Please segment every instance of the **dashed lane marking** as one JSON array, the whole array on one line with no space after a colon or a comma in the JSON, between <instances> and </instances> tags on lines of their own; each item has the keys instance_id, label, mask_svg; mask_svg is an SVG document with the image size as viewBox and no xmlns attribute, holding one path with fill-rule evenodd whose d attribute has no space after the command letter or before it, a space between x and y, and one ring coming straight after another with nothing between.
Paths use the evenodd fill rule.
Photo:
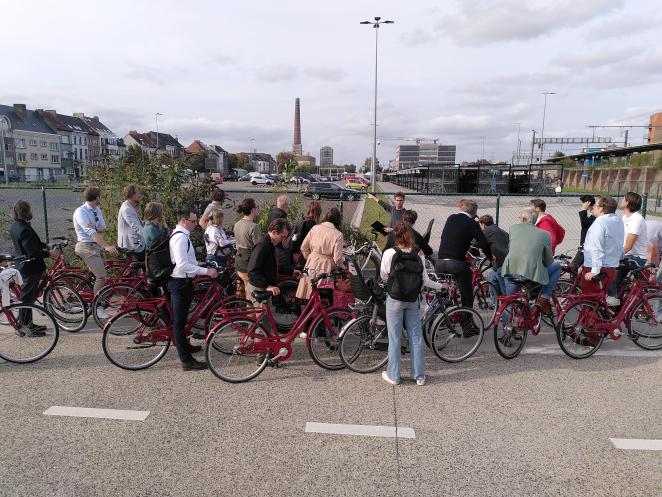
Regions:
<instances>
[{"instance_id":1,"label":"dashed lane marking","mask_svg":"<svg viewBox=\"0 0 662 497\"><path fill-rule=\"evenodd\" d=\"M635 450L658 451L662 451L662 440L646 439L633 439L609 438L615 448L626 450Z\"/></svg>"},{"instance_id":2,"label":"dashed lane marking","mask_svg":"<svg viewBox=\"0 0 662 497\"><path fill-rule=\"evenodd\" d=\"M144 421L150 413L150 411L127 410L111 409L85 408L79 407L53 406L43 412L44 415L55 416L82 417L106 419L126 420L133 421Z\"/></svg>"},{"instance_id":3,"label":"dashed lane marking","mask_svg":"<svg viewBox=\"0 0 662 497\"><path fill-rule=\"evenodd\" d=\"M373 425L340 424L307 422L305 428L305 433L314 433L357 436L384 437L389 438L400 438L415 439L415 433L413 428L405 427L385 426Z\"/></svg>"}]
</instances>

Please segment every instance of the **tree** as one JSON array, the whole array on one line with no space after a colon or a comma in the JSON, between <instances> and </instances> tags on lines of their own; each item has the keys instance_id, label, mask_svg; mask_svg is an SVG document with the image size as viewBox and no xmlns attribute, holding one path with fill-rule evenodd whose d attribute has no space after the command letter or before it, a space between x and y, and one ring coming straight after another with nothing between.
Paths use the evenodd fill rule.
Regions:
<instances>
[{"instance_id":1,"label":"tree","mask_svg":"<svg viewBox=\"0 0 662 497\"><path fill-rule=\"evenodd\" d=\"M199 172L205 172L205 165L206 153L201 151L202 152L197 152L189 155L185 157L185 161L188 166L192 171Z\"/></svg>"},{"instance_id":2,"label":"tree","mask_svg":"<svg viewBox=\"0 0 662 497\"><path fill-rule=\"evenodd\" d=\"M280 151L276 157L276 161L279 173L287 172L291 170L297 166L296 156L292 153L287 151Z\"/></svg>"},{"instance_id":3,"label":"tree","mask_svg":"<svg viewBox=\"0 0 662 497\"><path fill-rule=\"evenodd\" d=\"M232 153L229 153L227 157L228 163L228 168L231 170L236 170L239 166L238 167L238 162L237 155Z\"/></svg>"},{"instance_id":4,"label":"tree","mask_svg":"<svg viewBox=\"0 0 662 497\"><path fill-rule=\"evenodd\" d=\"M364 162L364 165L362 171L364 173L366 173L371 172L372 158L368 156ZM377 157L375 172L377 173L381 173L382 169L380 165L379 159Z\"/></svg>"},{"instance_id":5,"label":"tree","mask_svg":"<svg viewBox=\"0 0 662 497\"><path fill-rule=\"evenodd\" d=\"M345 172L352 173L356 173L357 169L356 165L352 163L353 164L344 164L343 167L345 171Z\"/></svg>"},{"instance_id":6,"label":"tree","mask_svg":"<svg viewBox=\"0 0 662 497\"><path fill-rule=\"evenodd\" d=\"M556 151L555 151L552 157L554 158L558 158L565 157L565 154L562 152L558 150Z\"/></svg>"},{"instance_id":7,"label":"tree","mask_svg":"<svg viewBox=\"0 0 662 497\"><path fill-rule=\"evenodd\" d=\"M240 168L244 169L249 172L255 171L254 170L254 168L250 159L249 155L244 153L238 153L237 155L236 153L237 161L237 167Z\"/></svg>"}]
</instances>

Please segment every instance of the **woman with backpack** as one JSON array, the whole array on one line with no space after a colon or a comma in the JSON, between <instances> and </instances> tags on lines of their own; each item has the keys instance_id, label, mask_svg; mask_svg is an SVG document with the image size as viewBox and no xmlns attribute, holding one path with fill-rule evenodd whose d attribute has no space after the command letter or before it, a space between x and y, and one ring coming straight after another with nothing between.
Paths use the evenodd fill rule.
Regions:
<instances>
[{"instance_id":1,"label":"woman with backpack","mask_svg":"<svg viewBox=\"0 0 662 497\"><path fill-rule=\"evenodd\" d=\"M382 258L380 273L382 280L387 282L386 315L389 342L387 371L382 372L382 379L392 385L398 385L400 381L401 361L401 337L403 330L403 322L407 330L411 360L411 376L421 387L426 381L425 358L419 304L419 297L422 286L438 290L442 288L441 284L430 280L426 272L423 253L415 245L410 228L403 222L399 222L394 226L395 246L385 251Z\"/></svg>"},{"instance_id":2,"label":"woman with backpack","mask_svg":"<svg viewBox=\"0 0 662 497\"><path fill-rule=\"evenodd\" d=\"M344 261L343 252L343 235L341 231L341 214L337 208L332 208L326 214L323 222L312 227L310 231L303 241L301 248L301 252L306 261L306 268L309 274L301 277L295 297L302 299L309 299L312 292L310 278L314 277L319 273L327 273L336 267L342 267Z\"/></svg>"},{"instance_id":3,"label":"woman with backpack","mask_svg":"<svg viewBox=\"0 0 662 497\"><path fill-rule=\"evenodd\" d=\"M294 225L291 236L291 247L293 260L297 264L305 262L301 251L301 247L306 237L312 228L319 223L322 211L320 202L315 201L311 201L308 206L305 218Z\"/></svg>"}]
</instances>

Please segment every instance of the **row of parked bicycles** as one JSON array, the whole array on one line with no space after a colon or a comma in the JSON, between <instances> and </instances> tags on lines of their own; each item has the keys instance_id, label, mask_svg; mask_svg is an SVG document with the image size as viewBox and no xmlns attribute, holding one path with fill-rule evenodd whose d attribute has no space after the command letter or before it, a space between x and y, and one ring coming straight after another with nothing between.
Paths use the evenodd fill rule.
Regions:
<instances>
[{"instance_id":1,"label":"row of parked bicycles","mask_svg":"<svg viewBox=\"0 0 662 497\"><path fill-rule=\"evenodd\" d=\"M237 292L240 283L231 263L220 270L217 278L199 277L196 281L186 333L192 340L204 340L206 359L214 376L234 384L255 378L269 366L276 368L292 356L292 342L304 336L306 349L317 366L330 370L347 369L364 374L380 369L387 363L388 339L384 305L385 291L379 278L378 263L381 253L374 239L359 245L352 243L345 249L346 267L329 273L310 274L313 291L308 301L296 300L297 278L283 275L280 282L281 295L274 297L269 292L257 292L252 297L262 305L256 307ZM580 293L578 272L570 263L570 255L556 256L563 266L562 276L552 298L552 316L545 316L535 303L541 286L528 281L518 281L519 292L502 296L488 278L491 265L474 246L466 255L473 274L473 307L462 307L454 276L435 273L432 259L427 267L430 277L443 283L443 290L422 293L424 342L440 360L450 363L465 361L478 350L488 330L492 330L496 349L503 358L512 359L521 353L528 335L538 335L544 322L554 329L562 351L577 360L595 354L606 338L615 340L625 336L646 350L662 349L662 289L651 277L652 267L622 267L629 272L621 289L621 307L609 307L602 295ZM147 369L165 356L173 340L172 313L167 295L148 280L143 263L126 254L122 259L105 261L109 276L103 288L94 294L94 276L82 267L70 265L62 254L53 262L40 283L38 303L25 305L19 301L20 288L10 284L11 303L3 306L0 315L0 358L17 363L33 362L47 356L57 344L60 329L73 333L83 329L91 317L102 330L102 349L107 358L118 367L130 370ZM21 322L29 309L33 323L45 330L37 335L27 333ZM6 254L0 257L7 270L20 261ZM62 238L53 241L62 252L68 242ZM403 350L406 354L407 340L403 340Z\"/></svg>"}]
</instances>

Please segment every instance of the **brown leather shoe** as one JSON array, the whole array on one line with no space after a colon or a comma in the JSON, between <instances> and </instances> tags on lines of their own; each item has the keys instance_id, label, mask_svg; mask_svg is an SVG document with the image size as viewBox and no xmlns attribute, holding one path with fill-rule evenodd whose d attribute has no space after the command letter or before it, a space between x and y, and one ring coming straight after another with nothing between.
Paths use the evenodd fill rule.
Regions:
<instances>
[{"instance_id":1,"label":"brown leather shoe","mask_svg":"<svg viewBox=\"0 0 662 497\"><path fill-rule=\"evenodd\" d=\"M552 312L550 300L545 298L539 297L537 300L536 305L538 305L541 309L542 313L547 317L552 317Z\"/></svg>"}]
</instances>

